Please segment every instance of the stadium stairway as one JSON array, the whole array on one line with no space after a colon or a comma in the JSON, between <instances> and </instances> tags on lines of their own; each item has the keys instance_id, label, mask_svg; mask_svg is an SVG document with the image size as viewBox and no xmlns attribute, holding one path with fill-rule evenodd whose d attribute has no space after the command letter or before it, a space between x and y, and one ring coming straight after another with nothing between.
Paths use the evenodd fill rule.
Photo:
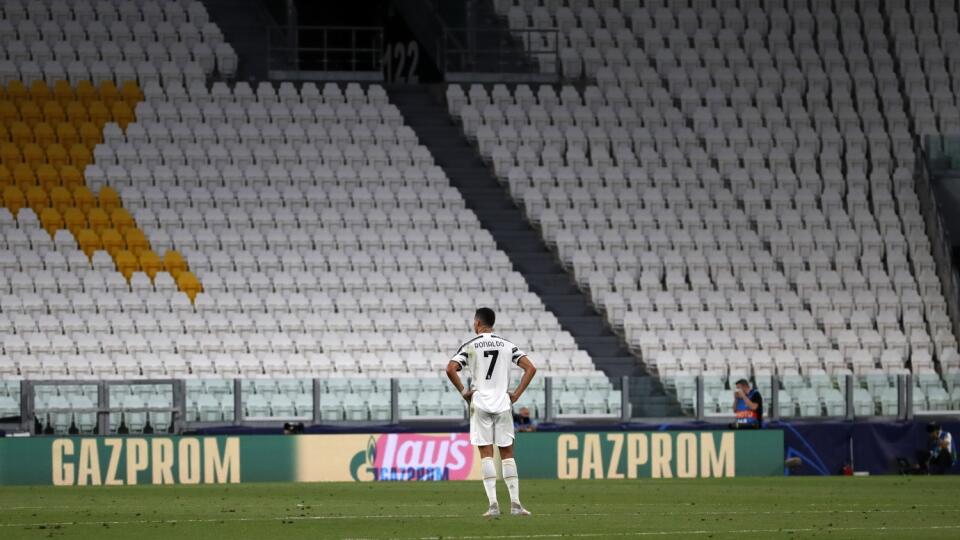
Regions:
<instances>
[{"instance_id":1,"label":"stadium stairway","mask_svg":"<svg viewBox=\"0 0 960 540\"><path fill-rule=\"evenodd\" d=\"M474 211L482 224L493 236L497 243L545 304L558 318L563 328L572 334L579 347L588 352L598 368L611 378L615 387L620 388L620 376L633 376L630 391L634 414L653 417L678 416L682 414L678 403L664 391L659 379L650 376L591 304L543 241L542 236L532 228L521 210L513 202L507 190L499 184L478 153L448 115L441 89L424 85L392 86L388 91L390 99L400 110L407 124L413 128L422 144L429 148L438 165L443 168L452 183L463 195L467 207Z\"/></svg>"}]
</instances>

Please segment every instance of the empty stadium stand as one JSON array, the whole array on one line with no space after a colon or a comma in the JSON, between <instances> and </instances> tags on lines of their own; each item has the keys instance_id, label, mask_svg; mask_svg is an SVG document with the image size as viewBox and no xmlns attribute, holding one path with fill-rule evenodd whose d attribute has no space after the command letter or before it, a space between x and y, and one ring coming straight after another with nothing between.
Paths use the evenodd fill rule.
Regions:
<instances>
[{"instance_id":1,"label":"empty stadium stand","mask_svg":"<svg viewBox=\"0 0 960 540\"><path fill-rule=\"evenodd\" d=\"M959 368L954 336L914 190L915 134L954 128L955 109L948 68L957 38L955 6L938 3L939 25L925 4L868 1L835 6L830 2L611 2L495 2L511 28L558 27L564 76L579 83L565 86L449 86L445 95L450 111L557 255L649 368L656 370L687 407L693 407L691 375L704 374L709 411L724 411L729 380L752 375L763 389L772 373L782 376L782 414L833 415L844 400L841 375L856 375L855 397L862 410L888 411L896 374L913 372L915 408L940 410L960 408L954 375ZM912 28L938 28L917 40Z\"/></svg>"},{"instance_id":2,"label":"empty stadium stand","mask_svg":"<svg viewBox=\"0 0 960 540\"><path fill-rule=\"evenodd\" d=\"M729 415L731 383L743 376L776 398L775 417L900 416L906 399L918 413L960 410L960 355L915 186L922 137L960 129L957 6L900 1L672 0L495 0L448 11L447 17L477 18L490 33L473 44L481 53L502 45L506 50L472 68L517 75L536 67L563 84L504 83L394 86L351 80L328 82L272 81L260 38L244 31L259 3L182 0L4 0L0 16L0 419L36 415L38 431L135 433L172 430L178 414L193 423L463 421L466 407L439 372L470 331L469 318L479 304L498 311L497 329L524 347L542 371L521 402L540 420Z\"/></svg>"},{"instance_id":3,"label":"empty stadium stand","mask_svg":"<svg viewBox=\"0 0 960 540\"><path fill-rule=\"evenodd\" d=\"M1 405L12 410L17 379L187 379L189 420L232 421L236 407L233 378L243 378L243 419L313 418L315 404L310 379L321 377L321 420L384 420L389 413L390 377L401 377L401 416L463 416L463 403L436 375L469 330L469 315L479 302L498 309L500 325L528 347L546 373L583 375L570 381L570 396L557 395L567 413L620 411L609 381L591 383L594 363L543 305L469 210L380 86L205 82L208 76L230 77L238 62L199 2L125 2L4 4L3 111L9 124L2 152L3 307L1 371L8 382ZM90 414L70 412L99 404L97 385L53 386L37 385L37 416L56 431L94 429ZM131 410L111 417L111 430L122 420L130 431L168 426L170 413L143 411L171 406L170 384L132 384L112 388L113 406ZM528 397L535 411L543 390L540 384ZM47 49L63 52L51 59Z\"/></svg>"},{"instance_id":4,"label":"empty stadium stand","mask_svg":"<svg viewBox=\"0 0 960 540\"><path fill-rule=\"evenodd\" d=\"M629 376L628 390L633 414L648 417L670 417L682 414L676 402L665 394L658 380L649 376L626 349L622 341L590 304L589 299L578 290L569 273L562 268L549 251L542 238L524 218L522 211L517 207L484 164L476 150L467 143L448 119L442 103L442 97L419 87L400 88L390 90L399 107L422 141L430 147L438 162L451 178L451 183L463 194L467 207L476 212L480 221L530 285L532 291L540 296L548 310L556 315L563 328L573 336L581 348L588 352L597 366L619 389L623 376Z\"/></svg>"}]
</instances>

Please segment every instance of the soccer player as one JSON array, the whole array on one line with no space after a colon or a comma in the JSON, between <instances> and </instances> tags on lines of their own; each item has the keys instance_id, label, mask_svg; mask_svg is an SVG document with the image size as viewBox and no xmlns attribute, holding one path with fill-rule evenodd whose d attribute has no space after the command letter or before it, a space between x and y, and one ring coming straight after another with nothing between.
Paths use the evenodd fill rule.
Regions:
<instances>
[{"instance_id":1,"label":"soccer player","mask_svg":"<svg viewBox=\"0 0 960 540\"><path fill-rule=\"evenodd\" d=\"M476 336L462 345L448 363L446 371L450 380L466 401L471 404L470 431L471 444L477 446L481 459L481 468L483 483L489 502L489 509L482 515L495 518L501 514L496 494L496 472L493 456L493 445L497 444L500 450L502 475L510 496L512 515L531 515L520 503L517 467L513 456L514 430L511 405L519 399L536 373L536 369L524 352L511 342L493 333L495 314L491 309L483 307L476 311L473 323ZM514 392L508 391L510 363L520 366L524 373ZM472 387L468 389L464 387L458 372L468 367L472 374Z\"/></svg>"}]
</instances>

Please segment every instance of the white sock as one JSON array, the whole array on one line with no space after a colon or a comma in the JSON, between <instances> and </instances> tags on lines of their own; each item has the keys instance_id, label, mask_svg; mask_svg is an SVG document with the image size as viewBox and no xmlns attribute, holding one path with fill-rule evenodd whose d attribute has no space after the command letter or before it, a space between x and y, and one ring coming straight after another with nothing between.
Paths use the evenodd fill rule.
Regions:
<instances>
[{"instance_id":1,"label":"white sock","mask_svg":"<svg viewBox=\"0 0 960 540\"><path fill-rule=\"evenodd\" d=\"M512 504L520 504L519 491L519 481L515 459L510 458L502 460L501 465L503 478L508 490Z\"/></svg>"},{"instance_id":2,"label":"white sock","mask_svg":"<svg viewBox=\"0 0 960 540\"><path fill-rule=\"evenodd\" d=\"M497 504L496 483L497 478L495 466L493 458L483 458L481 461L481 472L484 486L488 499L490 505Z\"/></svg>"}]
</instances>

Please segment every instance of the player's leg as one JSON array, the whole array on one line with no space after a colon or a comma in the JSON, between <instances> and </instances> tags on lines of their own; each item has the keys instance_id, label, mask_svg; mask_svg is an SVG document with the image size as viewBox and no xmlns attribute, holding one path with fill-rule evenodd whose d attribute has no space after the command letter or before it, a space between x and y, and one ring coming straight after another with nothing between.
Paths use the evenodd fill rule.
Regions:
<instances>
[{"instance_id":1,"label":"player's leg","mask_svg":"<svg viewBox=\"0 0 960 540\"><path fill-rule=\"evenodd\" d=\"M489 507L484 516L491 517L499 516L500 512L496 494L496 470L493 455L493 419L486 413L475 408L471 415L470 432L471 444L477 446L481 459L481 474L484 487L488 499Z\"/></svg>"},{"instance_id":2,"label":"player's leg","mask_svg":"<svg viewBox=\"0 0 960 540\"><path fill-rule=\"evenodd\" d=\"M511 499L511 515L531 515L523 506L520 501L519 478L513 450L513 444L515 438L511 412L507 411L499 416L497 423L496 442L500 452L502 475Z\"/></svg>"}]
</instances>

